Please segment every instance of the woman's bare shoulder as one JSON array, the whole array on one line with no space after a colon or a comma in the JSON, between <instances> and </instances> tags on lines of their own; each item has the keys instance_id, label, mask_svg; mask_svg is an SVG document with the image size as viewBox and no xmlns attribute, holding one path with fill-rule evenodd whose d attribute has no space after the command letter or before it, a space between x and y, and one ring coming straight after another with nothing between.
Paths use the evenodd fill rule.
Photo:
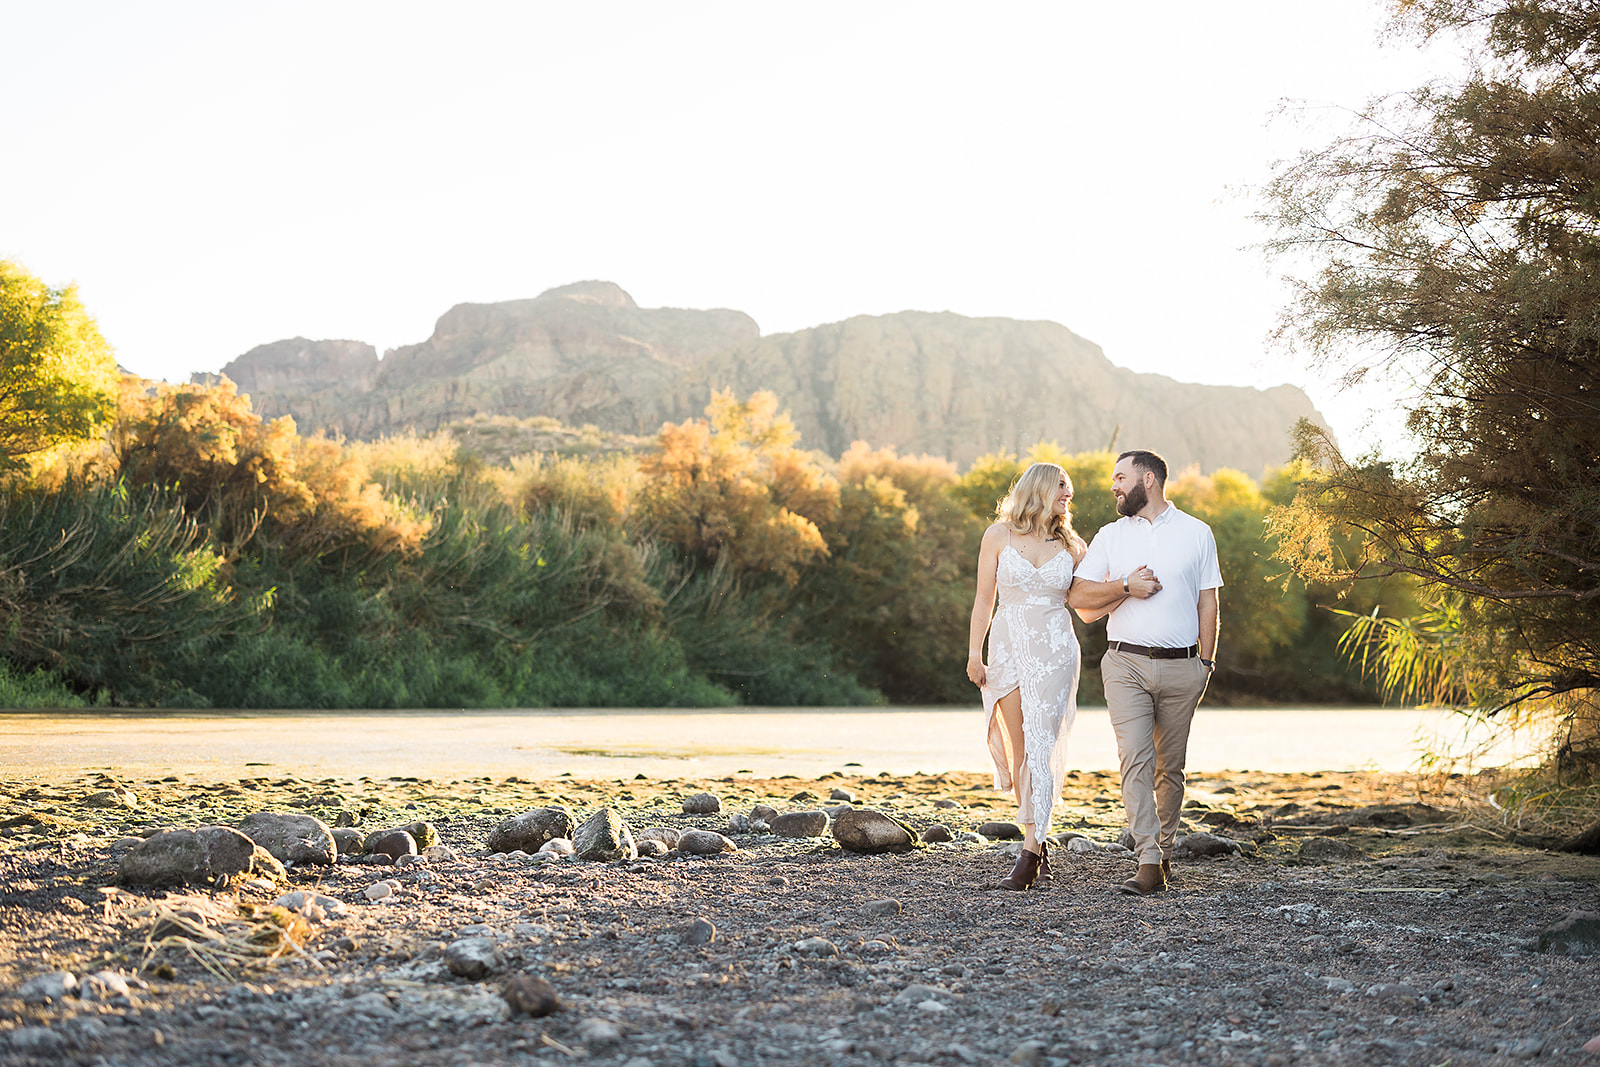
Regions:
<instances>
[{"instance_id":1,"label":"woman's bare shoulder","mask_svg":"<svg viewBox=\"0 0 1600 1067\"><path fill-rule=\"evenodd\" d=\"M986 546L996 543L1003 543L1008 539L1009 529L1004 522L996 521L987 528L983 534L982 543Z\"/></svg>"}]
</instances>

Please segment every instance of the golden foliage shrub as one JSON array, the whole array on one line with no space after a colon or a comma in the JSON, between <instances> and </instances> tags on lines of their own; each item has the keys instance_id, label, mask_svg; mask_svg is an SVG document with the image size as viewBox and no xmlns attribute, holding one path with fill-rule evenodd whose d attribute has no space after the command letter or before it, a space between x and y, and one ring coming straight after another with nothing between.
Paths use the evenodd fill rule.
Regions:
<instances>
[{"instance_id":1,"label":"golden foliage shrub","mask_svg":"<svg viewBox=\"0 0 1600 1067\"><path fill-rule=\"evenodd\" d=\"M829 553L818 523L830 522L839 504L839 482L815 459L797 447L798 433L772 393L758 392L742 403L726 391L715 394L706 410L708 418L664 425L657 438L658 450L640 459L639 513L650 531L709 564L722 562L736 572L774 574L793 584L804 565Z\"/></svg>"},{"instance_id":2,"label":"golden foliage shrub","mask_svg":"<svg viewBox=\"0 0 1600 1067\"><path fill-rule=\"evenodd\" d=\"M1219 468L1208 475L1202 475L1196 466L1186 469L1169 482L1167 496L1178 503L1185 511L1202 516L1242 509L1265 513L1268 503L1256 482L1243 472L1230 468Z\"/></svg>"},{"instance_id":3,"label":"golden foliage shrub","mask_svg":"<svg viewBox=\"0 0 1600 1067\"><path fill-rule=\"evenodd\" d=\"M838 478L844 484L865 484L871 478L885 479L903 491L913 503L942 499L959 481L957 467L951 460L928 455L901 456L891 447L873 449L866 441L856 441L840 458L837 465Z\"/></svg>"},{"instance_id":4,"label":"golden foliage shrub","mask_svg":"<svg viewBox=\"0 0 1600 1067\"><path fill-rule=\"evenodd\" d=\"M317 558L349 548L383 553L417 551L430 522L389 497L369 477L361 455L326 437L301 438L291 417L264 421L226 378L216 385L166 384L124 390L118 419L110 434L110 454L104 471L136 484L155 485L177 491L189 513L201 517L231 559L264 530L292 556Z\"/></svg>"}]
</instances>

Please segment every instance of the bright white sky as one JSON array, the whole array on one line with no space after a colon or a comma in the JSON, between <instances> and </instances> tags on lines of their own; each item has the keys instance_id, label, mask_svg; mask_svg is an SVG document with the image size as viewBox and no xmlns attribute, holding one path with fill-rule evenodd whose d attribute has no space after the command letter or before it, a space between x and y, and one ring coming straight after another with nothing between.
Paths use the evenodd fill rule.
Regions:
<instances>
[{"instance_id":1,"label":"bright white sky","mask_svg":"<svg viewBox=\"0 0 1600 1067\"><path fill-rule=\"evenodd\" d=\"M1378 43L1385 7L1377 0L1148 0L1144 4L736 3L148 3L12 0L0 7L0 98L9 101L0 169L0 252L57 286L73 282L128 369L176 381L280 337L355 338L384 349L423 340L450 305L528 297L552 286L594 277L619 282L642 306L729 307L749 312L767 333L908 308L1057 321L1101 345L1115 363L1193 382L1306 386L1347 444L1373 444L1393 421L1366 426L1369 411L1394 409L1377 393L1341 396L1265 343L1283 296L1260 251L1246 187L1265 181L1272 162L1331 132L1271 117L1283 98L1347 106L1451 72L1452 58Z\"/></svg>"}]
</instances>

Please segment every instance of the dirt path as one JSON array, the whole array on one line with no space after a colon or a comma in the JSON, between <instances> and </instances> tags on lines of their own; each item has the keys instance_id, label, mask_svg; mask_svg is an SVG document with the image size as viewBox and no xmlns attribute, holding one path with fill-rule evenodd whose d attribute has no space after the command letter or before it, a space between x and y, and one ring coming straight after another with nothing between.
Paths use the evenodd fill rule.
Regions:
<instances>
[{"instance_id":1,"label":"dirt path","mask_svg":"<svg viewBox=\"0 0 1600 1067\"><path fill-rule=\"evenodd\" d=\"M1598 1063L1580 1047L1600 1034L1599 957L1533 952L1541 931L1576 911L1600 911L1600 861L1547 853L1463 821L1456 807L1469 782L1371 774L1249 775L1190 781L1191 827L1239 843L1241 855L1178 862L1169 892L1134 900L1111 891L1133 866L1125 852L1054 850L1054 887L1020 894L989 888L1011 866L999 843L955 841L896 855L856 855L825 838L798 840L735 835L741 850L716 857L531 865L488 855L482 842L504 814L557 803L582 816L609 804L633 825L728 830L728 817L764 802L782 810L827 806L836 787L921 829L938 820L958 833L1014 813L980 775L632 781L190 779L0 783L0 1064L371 1064L561 1063L573 1058L636 1067L820 1064L1487 1064L1537 1056L1542 1063ZM375 828L427 819L460 857L395 868L350 864L290 869L289 884L249 883L220 892L142 890L112 885L120 838L270 810L300 811ZM1112 776L1083 772L1070 781L1056 826L1106 845L1122 825ZM501 991L521 974L548 978L565 1009L545 1018L512 1011ZM91 996L16 997L27 983L56 970L91 979ZM269 906L294 887L338 901L316 925ZM682 798L705 790L721 796L720 815L683 815ZM453 975L470 946L485 954L485 976ZM364 891L386 878L397 889L374 903Z\"/></svg>"}]
</instances>

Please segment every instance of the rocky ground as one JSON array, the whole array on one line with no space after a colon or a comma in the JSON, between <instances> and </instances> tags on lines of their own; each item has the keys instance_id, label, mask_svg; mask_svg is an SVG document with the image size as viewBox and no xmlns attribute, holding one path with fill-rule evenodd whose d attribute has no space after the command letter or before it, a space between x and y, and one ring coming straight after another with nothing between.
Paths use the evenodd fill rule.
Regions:
<instances>
[{"instance_id":1,"label":"rocky ground","mask_svg":"<svg viewBox=\"0 0 1600 1067\"><path fill-rule=\"evenodd\" d=\"M829 1064L1379 1064L1600 1063L1600 996L1600 930L1582 921L1559 929L1575 912L1600 912L1600 859L1553 854L1492 824L1475 825L1461 806L1471 781L1367 774L1283 775L1248 773L1190 780L1189 826L1239 846L1221 857L1178 861L1169 891L1139 900L1112 891L1134 865L1114 844L1122 827L1113 776L1081 772L1071 779L1055 828L1085 838L1056 844L1054 885L1020 894L991 887L1010 867L1006 843L968 837L982 823L1011 817L1010 804L977 775L583 782L259 779L0 783L0 1064L448 1064L592 1061L629 1067ZM225 888L150 889L116 884L119 859L132 841L163 827L234 824L262 810L302 812L368 830L431 821L446 849L401 865L290 866L284 878L242 878ZM724 831L738 851L605 863L493 855L483 844L505 815L561 804L581 818L609 805L633 826ZM832 840L731 832L757 803L784 811L841 805L836 788L919 829L944 823L957 839L891 854L855 854ZM683 800L704 791L720 797L720 812L685 815Z\"/></svg>"}]
</instances>

